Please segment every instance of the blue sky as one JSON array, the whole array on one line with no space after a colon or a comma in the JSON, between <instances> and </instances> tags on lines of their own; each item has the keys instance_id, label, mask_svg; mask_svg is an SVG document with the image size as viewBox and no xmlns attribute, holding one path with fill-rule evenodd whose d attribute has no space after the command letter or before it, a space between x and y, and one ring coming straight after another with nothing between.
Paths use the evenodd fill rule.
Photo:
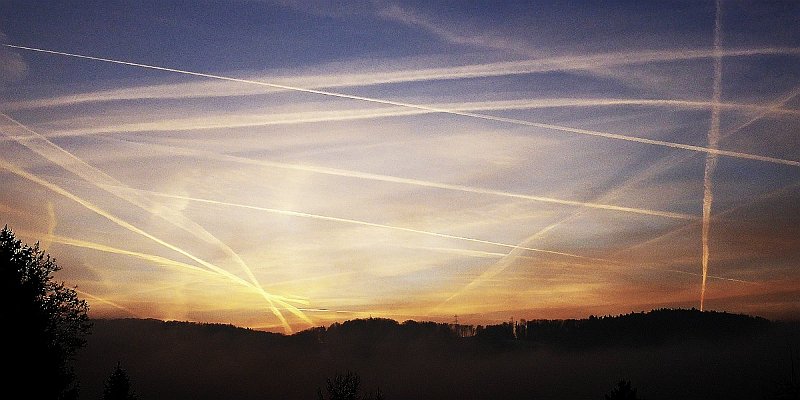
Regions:
<instances>
[{"instance_id":1,"label":"blue sky","mask_svg":"<svg viewBox=\"0 0 800 400\"><path fill-rule=\"evenodd\" d=\"M95 316L138 316L220 322L287 331L362 315L445 320L459 313L461 321L480 323L506 320L508 316L558 318L633 311L656 307L697 307L705 278L705 307L775 317L798 316L798 237L800 78L799 4L791 2L724 1L716 2L498 2L494 3L225 1L213 2L0 2L0 32L6 45L0 50L2 131L0 217L28 241L40 240L65 266L60 276L90 299ZM76 54L140 64L146 67L78 58ZM704 236L709 250L705 272L702 247Z\"/></svg>"}]
</instances>

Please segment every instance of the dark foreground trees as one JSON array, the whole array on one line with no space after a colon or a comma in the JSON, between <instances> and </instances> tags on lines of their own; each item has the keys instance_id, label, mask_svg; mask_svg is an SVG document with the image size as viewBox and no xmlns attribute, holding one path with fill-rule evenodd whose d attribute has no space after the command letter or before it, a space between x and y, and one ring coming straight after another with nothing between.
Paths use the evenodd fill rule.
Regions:
<instances>
[{"instance_id":1,"label":"dark foreground trees","mask_svg":"<svg viewBox=\"0 0 800 400\"><path fill-rule=\"evenodd\" d=\"M604 398L606 400L641 400L637 395L637 389L632 387L631 381L626 380L620 380L617 385L610 393L605 395Z\"/></svg>"},{"instance_id":2,"label":"dark foreground trees","mask_svg":"<svg viewBox=\"0 0 800 400\"><path fill-rule=\"evenodd\" d=\"M13 232L6 226L0 232L0 300L5 309L4 322L5 345L2 369L7 372L2 373L4 387L10 392L24 393L24 398L49 399L64 399L77 398L78 386L69 363L76 351L85 344L84 336L90 328L87 315L88 304L77 297L76 292L53 280L53 273L60 269L52 258L38 247L38 243L32 247L24 244L15 238Z\"/></svg>"},{"instance_id":3,"label":"dark foreground trees","mask_svg":"<svg viewBox=\"0 0 800 400\"><path fill-rule=\"evenodd\" d=\"M359 395L360 387L360 379L359 375L348 371L346 374L338 374L332 379L328 379L326 387L327 391L327 399L323 394L322 390L318 388L318 400L383 400L383 396L379 388L374 392L367 393L362 396Z\"/></svg>"},{"instance_id":4,"label":"dark foreground trees","mask_svg":"<svg viewBox=\"0 0 800 400\"><path fill-rule=\"evenodd\" d=\"M118 363L116 367L105 383L103 395L103 400L137 400L135 393L131 388L131 384L127 372L123 369L119 363Z\"/></svg>"}]
</instances>

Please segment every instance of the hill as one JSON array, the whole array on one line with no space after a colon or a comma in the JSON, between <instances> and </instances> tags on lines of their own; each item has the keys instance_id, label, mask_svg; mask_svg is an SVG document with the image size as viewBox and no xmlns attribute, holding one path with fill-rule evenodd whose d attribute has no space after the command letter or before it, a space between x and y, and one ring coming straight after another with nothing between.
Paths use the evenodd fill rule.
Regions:
<instances>
[{"instance_id":1,"label":"hill","mask_svg":"<svg viewBox=\"0 0 800 400\"><path fill-rule=\"evenodd\" d=\"M313 399L317 389L338 372L353 371L361 376L364 389L380 388L387 399L459 399L472 398L599 399L621 378L631 379L647 399L700 398L751 399L776 395L791 379L791 353L800 347L798 325L777 323L749 316L691 310L656 310L651 312L577 320L523 321L470 329L446 324L382 319L359 319L308 330L289 336L222 325L128 319L118 320L96 320L87 348L80 354L76 365L84 398L98 398L104 381L118 360L127 368L137 391L142 399ZM474 332L474 336L462 337L464 332Z\"/></svg>"}]
</instances>

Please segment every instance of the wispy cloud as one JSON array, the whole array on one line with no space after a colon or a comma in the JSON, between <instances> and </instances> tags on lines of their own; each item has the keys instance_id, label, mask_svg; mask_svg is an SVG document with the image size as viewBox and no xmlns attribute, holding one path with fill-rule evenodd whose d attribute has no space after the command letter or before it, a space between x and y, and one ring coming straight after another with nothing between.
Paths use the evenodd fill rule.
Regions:
<instances>
[{"instance_id":1,"label":"wispy cloud","mask_svg":"<svg viewBox=\"0 0 800 400\"><path fill-rule=\"evenodd\" d=\"M4 84L21 81L28 73L29 68L21 54L7 47L0 48L0 84ZM8 43L10 41L7 35L0 31L0 43Z\"/></svg>"},{"instance_id":2,"label":"wispy cloud","mask_svg":"<svg viewBox=\"0 0 800 400\"><path fill-rule=\"evenodd\" d=\"M32 233L66 266L60 275L69 284L146 317L213 321L288 330L364 315L449 320L456 313L477 324L517 317L571 317L629 311L638 307L695 305L704 274L708 284L704 308L767 311L797 287L791 262L797 254L797 145L794 140L800 75L794 63L800 54L790 21L773 5L731 7L721 14L726 46L713 46L713 7L698 2L677 10L655 3L596 4L578 9L555 3L487 4L473 7L369 0L341 5L276 0L256 3L235 2L207 14L242 24L184 24L185 13L163 9L161 19L176 20L169 26L139 17L151 14L152 5L138 4L117 11L138 24L123 27L130 42L103 35L84 40L43 11L17 9L6 30L17 35L1 47L29 65L28 77L6 85L0 119L0 186L0 218L18 231ZM719 159L713 174L713 210L708 238L710 269L700 270L705 158ZM101 316L129 315L123 310L95 298ZM242 22L244 8L269 11ZM716 61L724 64L725 81L713 79ZM47 51L38 32L48 32Z\"/></svg>"},{"instance_id":3,"label":"wispy cloud","mask_svg":"<svg viewBox=\"0 0 800 400\"><path fill-rule=\"evenodd\" d=\"M32 108L62 106L85 103L128 100L155 99L185 99L260 95L289 90L280 86L300 87L311 89L358 87L391 84L508 76L567 71L598 71L604 73L609 67L695 60L713 58L715 53L712 49L681 49L672 51L615 52L584 55L568 55L516 61L502 61L481 64L451 65L440 67L385 70L370 72L342 72L353 68L336 64L322 74L293 76L263 75L226 79L227 82L205 81L174 84L158 84L73 94L42 99L9 102L7 106L10 110ZM721 52L721 57L748 57L770 55L800 55L800 48L766 48L726 49ZM245 81L274 82L274 85L253 85ZM6 45L8 49L22 46ZM202 74L195 74L202 78Z\"/></svg>"}]
</instances>

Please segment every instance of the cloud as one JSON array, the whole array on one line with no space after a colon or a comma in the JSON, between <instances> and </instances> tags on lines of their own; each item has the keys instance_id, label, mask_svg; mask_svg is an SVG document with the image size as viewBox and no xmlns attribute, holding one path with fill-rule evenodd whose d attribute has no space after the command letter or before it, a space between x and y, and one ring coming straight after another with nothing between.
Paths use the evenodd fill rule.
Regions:
<instances>
[{"instance_id":1,"label":"cloud","mask_svg":"<svg viewBox=\"0 0 800 400\"><path fill-rule=\"evenodd\" d=\"M46 98L10 102L6 106L9 110L65 106L84 103L151 99L192 99L262 95L288 90L282 86L315 89L377 86L391 84L501 77L557 72L590 73L602 77L611 77L637 85L652 83L651 75L657 72L663 76L668 70L649 71L621 70L617 73L610 72L609 68L659 65L659 63L704 60L715 56L714 51L709 49L677 49L664 51L629 51L551 56L521 60L488 62L467 64L455 63L421 66L418 61L407 61L399 64L392 60L364 69L361 62L350 64L337 63L324 66L313 71L277 71L273 73L246 76L241 78L209 79L195 80L184 83L143 85L124 88L71 94ZM800 48L780 48L762 47L758 48L726 49L720 55L724 57L751 57L767 55L800 55ZM675 80L661 78L665 87L674 86ZM685 75L696 76L696 71L691 69ZM270 82L270 84L251 84L254 82ZM636 79L629 77L636 74Z\"/></svg>"},{"instance_id":2,"label":"cloud","mask_svg":"<svg viewBox=\"0 0 800 400\"><path fill-rule=\"evenodd\" d=\"M6 47L0 47L0 84L12 83L20 81L27 76L29 69L28 65L24 60L21 54ZM9 43L9 38L0 30L0 43Z\"/></svg>"},{"instance_id":3,"label":"cloud","mask_svg":"<svg viewBox=\"0 0 800 400\"><path fill-rule=\"evenodd\" d=\"M503 51L508 53L529 56L540 55L540 52L533 51L527 45L516 40L490 33L475 34L468 32L461 32L456 28L447 24L440 19L434 20L422 14L392 3L381 8L376 12L379 17L406 25L420 28L452 44L473 46L478 48Z\"/></svg>"}]
</instances>

